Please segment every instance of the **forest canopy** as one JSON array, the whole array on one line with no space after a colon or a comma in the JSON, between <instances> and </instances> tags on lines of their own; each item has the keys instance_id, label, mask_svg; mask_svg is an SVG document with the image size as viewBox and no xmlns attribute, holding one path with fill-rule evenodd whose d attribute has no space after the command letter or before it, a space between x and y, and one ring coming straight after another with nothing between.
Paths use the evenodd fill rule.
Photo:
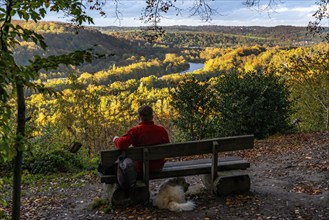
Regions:
<instances>
[{"instance_id":1,"label":"forest canopy","mask_svg":"<svg viewBox=\"0 0 329 220\"><path fill-rule=\"evenodd\" d=\"M325 55L328 51L328 44L322 42L316 38L312 39L307 36L305 28L297 27L277 27L272 30L268 28L259 27L255 28L254 36L250 36L248 29L232 29L233 33L215 26L211 32L209 27L204 27L210 30L202 34L191 27L188 32L185 27L181 30L177 27L168 28L166 35L152 44L138 37L139 30L133 29L122 32L109 29L85 29L80 35L70 37L73 51L76 45L81 45L88 39L103 39L98 43L99 48L109 48L114 55L96 62L108 64L99 71L84 71L83 67L70 66L70 71L61 68L54 72L41 72L38 80L46 86L62 92L62 95L50 97L40 93L36 93L31 90L27 91L28 115L35 119L29 123L29 130L35 153L44 149L59 149L67 147L74 141L78 141L88 148L88 152L92 155L105 148L113 147L110 140L117 132L122 133L136 122L135 112L140 105L149 104L155 108L157 122L165 125L170 132L172 140L182 141L187 138L179 130L175 121L179 116L172 105L174 100L172 94L181 81L193 78L199 83L212 84L226 74L230 75L235 72L241 75L251 76L259 74L271 75L275 74L288 90L286 94L290 94L286 101L292 102L291 111L287 111L285 129L268 132L265 136L280 132L286 132L288 125L298 118L303 118L303 122L299 123L298 128L302 130L311 130L326 129L326 109L321 107L321 102L314 101L313 106L304 106L308 98L298 91L299 86L305 87L306 83L311 81L296 82L304 75L304 70L295 68L292 64L302 58ZM222 133L211 133L209 129L219 130L222 115L216 115L208 121L216 120L216 124L210 123L207 137L229 134L228 130ZM46 27L49 35L45 35L45 40L52 39L54 34L48 29L49 25L56 25L56 30L68 28L67 24L57 23L39 24L35 28ZM204 68L187 73L181 74L190 64L196 62L204 63ZM328 62L324 59L318 68L309 66L310 70L320 68L318 72L321 77L326 77L326 66ZM234 32L234 37L218 48L212 39L215 35L217 39L228 39ZM122 50L116 49L115 45L120 45L127 53L121 54ZM32 47L25 50L28 54L36 51ZM71 33L69 29L66 33L56 33L65 36ZM57 42L56 48L61 48L60 42ZM25 57L24 50L19 56ZM197 40L198 33L202 36ZM313 121L316 114L317 122ZM186 44L190 40L194 42ZM200 42L195 48L196 42ZM316 107L317 111L311 111ZM89 65L94 67L98 65Z\"/></svg>"}]
</instances>

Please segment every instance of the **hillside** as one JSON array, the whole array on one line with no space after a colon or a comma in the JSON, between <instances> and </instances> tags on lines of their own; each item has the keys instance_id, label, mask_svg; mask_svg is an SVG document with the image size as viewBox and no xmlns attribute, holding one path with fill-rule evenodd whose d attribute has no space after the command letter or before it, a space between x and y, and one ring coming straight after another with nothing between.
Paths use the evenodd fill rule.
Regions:
<instances>
[{"instance_id":1,"label":"hillside","mask_svg":"<svg viewBox=\"0 0 329 220\"><path fill-rule=\"evenodd\" d=\"M224 48L235 47L243 45L277 46L286 47L303 46L318 43L320 39L308 35L305 27L280 26L271 28L267 27L236 27L214 26L179 26L165 27L166 34L151 45L143 36L142 28L116 27L88 27L77 29L66 23L54 22L25 23L20 22L23 27L30 28L43 35L48 47L46 51L35 45L31 42L22 42L21 46L16 48L14 52L15 58L19 65L27 65L30 58L34 55L46 56L63 54L78 50L93 48L96 53L110 55L105 58L99 59L91 63L85 64L74 68L80 72L86 72L93 73L102 70L106 70L114 65L119 66L125 66L134 62L128 59L133 56L142 56L148 59L152 59L156 57L163 58L165 53L179 53L187 49L192 51L201 50L207 47L219 47ZM62 68L57 71L69 71L73 68Z\"/></svg>"},{"instance_id":2,"label":"hillside","mask_svg":"<svg viewBox=\"0 0 329 220\"><path fill-rule=\"evenodd\" d=\"M166 32L163 38L159 39L158 42L166 43L169 44L174 42L175 46L182 45L192 46L211 47L215 46L230 47L236 45L253 45L255 44L273 46L299 46L312 44L321 42L321 38L312 36L307 30L306 27L284 26L269 27L253 26L220 26L212 25L210 26L176 26L162 27ZM139 33L141 28L131 27L120 27L111 26L107 27L94 27L97 29L105 33L114 33L128 39L130 34L135 33L133 34ZM179 35L178 39L175 39L175 35Z\"/></svg>"},{"instance_id":3,"label":"hillside","mask_svg":"<svg viewBox=\"0 0 329 220\"><path fill-rule=\"evenodd\" d=\"M40 22L38 23L25 23L21 26L32 26L30 28L37 32L42 34L48 47L46 51L43 50L38 46L31 42L23 42L21 46L16 48L14 52L15 58L19 65L27 65L30 58L34 55L38 55L46 57L52 55L58 55L72 52L78 50L83 50L93 48L94 52L107 55L111 55L109 57L97 60L90 64L85 64L77 68L81 71L92 72L98 71L102 69L106 69L115 63L120 63L123 55L127 53L132 54L137 54L138 50L133 47L130 42L122 39L118 39L112 36L103 34L99 30L88 28L81 28L77 29L66 23L50 22ZM63 70L67 72L67 69Z\"/></svg>"}]
</instances>

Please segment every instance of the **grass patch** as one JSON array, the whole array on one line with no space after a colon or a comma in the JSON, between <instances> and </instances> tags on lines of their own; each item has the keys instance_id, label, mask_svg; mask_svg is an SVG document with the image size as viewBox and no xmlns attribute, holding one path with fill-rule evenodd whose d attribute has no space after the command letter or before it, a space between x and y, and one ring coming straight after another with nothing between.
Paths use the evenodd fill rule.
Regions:
<instances>
[{"instance_id":1,"label":"grass patch","mask_svg":"<svg viewBox=\"0 0 329 220\"><path fill-rule=\"evenodd\" d=\"M44 175L46 174L32 174L25 169L22 174L22 186L25 188L38 188L37 191L40 192L47 190L51 187L54 189L72 187L72 186L76 187L85 185L88 181L92 182L96 176L96 171L88 171L84 170L77 173L55 173ZM13 178L12 176L10 177L4 177L0 179L1 183L1 188L0 191L2 195L3 191L7 191L12 188Z\"/></svg>"},{"instance_id":2,"label":"grass patch","mask_svg":"<svg viewBox=\"0 0 329 220\"><path fill-rule=\"evenodd\" d=\"M113 209L111 202L107 199L99 198L95 198L92 203L91 202L90 208L94 210L95 209L97 209L103 211L104 213L108 213L112 211Z\"/></svg>"}]
</instances>

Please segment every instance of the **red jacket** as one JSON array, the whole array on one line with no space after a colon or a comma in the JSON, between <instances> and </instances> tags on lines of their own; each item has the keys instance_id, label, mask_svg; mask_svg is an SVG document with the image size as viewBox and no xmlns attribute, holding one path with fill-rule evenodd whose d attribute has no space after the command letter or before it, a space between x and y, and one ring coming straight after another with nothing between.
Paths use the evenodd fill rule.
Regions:
<instances>
[{"instance_id":1,"label":"red jacket","mask_svg":"<svg viewBox=\"0 0 329 220\"><path fill-rule=\"evenodd\" d=\"M164 127L159 125L155 125L153 121L145 121L147 122L142 122L138 125L130 129L126 134L121 137L117 138L114 142L116 147L121 150L127 149L131 145L134 147L146 146L160 144L169 143L169 137L167 132ZM163 158L158 160L150 160L150 171L152 172L159 171L163 168L165 161ZM137 172L142 172L143 168L142 167L142 161L135 161L135 167Z\"/></svg>"}]
</instances>

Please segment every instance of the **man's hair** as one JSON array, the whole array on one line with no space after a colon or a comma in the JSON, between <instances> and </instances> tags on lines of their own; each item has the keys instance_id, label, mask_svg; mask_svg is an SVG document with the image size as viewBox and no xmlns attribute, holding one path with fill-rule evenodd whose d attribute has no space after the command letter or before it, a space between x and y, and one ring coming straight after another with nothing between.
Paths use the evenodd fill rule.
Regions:
<instances>
[{"instance_id":1,"label":"man's hair","mask_svg":"<svg viewBox=\"0 0 329 220\"><path fill-rule=\"evenodd\" d=\"M139 107L138 111L139 117L140 117L142 121L152 121L153 119L153 110L150 106L146 105Z\"/></svg>"}]
</instances>

